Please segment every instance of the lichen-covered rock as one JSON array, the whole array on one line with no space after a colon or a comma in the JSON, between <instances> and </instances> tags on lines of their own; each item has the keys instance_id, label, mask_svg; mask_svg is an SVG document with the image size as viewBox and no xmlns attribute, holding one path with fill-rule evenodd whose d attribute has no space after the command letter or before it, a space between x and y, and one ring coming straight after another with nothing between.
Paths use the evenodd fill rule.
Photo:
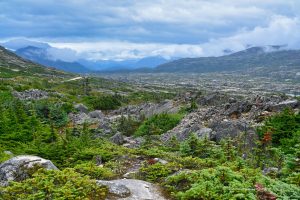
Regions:
<instances>
[{"instance_id":1,"label":"lichen-covered rock","mask_svg":"<svg viewBox=\"0 0 300 200\"><path fill-rule=\"evenodd\" d=\"M9 181L20 181L25 179L28 178L29 174L35 172L32 170L35 170L39 168L43 168L51 170L58 170L58 168L49 160L47 160L37 156L23 155L21 156L17 156L10 159L1 164L0 165L0 186L7 186L9 183Z\"/></svg>"}]
</instances>

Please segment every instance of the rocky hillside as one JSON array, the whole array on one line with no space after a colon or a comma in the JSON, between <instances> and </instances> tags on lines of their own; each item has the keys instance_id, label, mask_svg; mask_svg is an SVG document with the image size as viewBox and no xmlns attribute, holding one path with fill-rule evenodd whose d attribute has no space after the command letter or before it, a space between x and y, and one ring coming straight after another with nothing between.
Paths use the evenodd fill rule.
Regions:
<instances>
[{"instance_id":1,"label":"rocky hillside","mask_svg":"<svg viewBox=\"0 0 300 200\"><path fill-rule=\"evenodd\" d=\"M300 50L280 50L271 52L267 51L262 47L253 47L242 51L228 55L217 57L186 58L177 60L158 66L155 70L157 72L167 72L171 73L176 72L188 72L201 73L210 72L233 71L244 71L249 70L255 68L259 68L263 67L269 71L273 71L277 68L281 66L286 66L292 69L300 67Z\"/></svg>"}]
</instances>

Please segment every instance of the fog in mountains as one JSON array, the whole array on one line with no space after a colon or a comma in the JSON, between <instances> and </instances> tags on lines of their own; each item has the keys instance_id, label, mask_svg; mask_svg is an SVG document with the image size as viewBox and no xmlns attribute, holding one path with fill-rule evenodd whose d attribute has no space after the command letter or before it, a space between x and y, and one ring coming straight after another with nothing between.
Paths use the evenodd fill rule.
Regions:
<instances>
[{"instance_id":1,"label":"fog in mountains","mask_svg":"<svg viewBox=\"0 0 300 200\"><path fill-rule=\"evenodd\" d=\"M22 57L46 66L55 68L71 72L82 73L94 71L106 71L127 70L131 70L141 68L153 68L159 65L167 62L173 59L167 59L160 56L151 56L138 59L112 60L94 60L81 58L75 51L67 48L57 48L53 47L47 43L28 40L22 39L16 39L1 43L5 47L13 51L18 55Z\"/></svg>"}]
</instances>

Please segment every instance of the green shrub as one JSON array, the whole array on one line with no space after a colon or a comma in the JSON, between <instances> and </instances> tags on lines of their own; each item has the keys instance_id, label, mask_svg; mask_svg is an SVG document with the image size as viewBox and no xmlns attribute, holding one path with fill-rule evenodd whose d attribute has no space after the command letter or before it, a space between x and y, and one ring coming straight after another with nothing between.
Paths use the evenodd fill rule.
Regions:
<instances>
[{"instance_id":1,"label":"green shrub","mask_svg":"<svg viewBox=\"0 0 300 200\"><path fill-rule=\"evenodd\" d=\"M183 156L190 156L202 158L217 158L219 159L224 157L224 152L225 148L222 149L220 145L218 145L214 142L206 138L198 138L195 134L191 134L189 138L180 144L180 151ZM230 151L232 150L231 148Z\"/></svg>"},{"instance_id":2,"label":"green shrub","mask_svg":"<svg viewBox=\"0 0 300 200\"><path fill-rule=\"evenodd\" d=\"M22 182L12 182L10 186L3 188L0 196L3 199L11 200L16 199L20 199L24 200L29 199L35 200L46 199L56 199L67 200L84 199L95 200L102 199L104 200L107 194L107 188L102 186L98 186L95 180L91 179L87 176L84 176L78 173L71 169L64 169L63 171L55 170L47 170L41 169L35 173L32 178L26 180Z\"/></svg>"},{"instance_id":3,"label":"green shrub","mask_svg":"<svg viewBox=\"0 0 300 200\"><path fill-rule=\"evenodd\" d=\"M266 188L269 191L276 195L278 200L293 199L299 199L300 195L300 188L295 185L285 183L281 181L272 179L268 177L262 176L259 180Z\"/></svg>"},{"instance_id":4,"label":"green shrub","mask_svg":"<svg viewBox=\"0 0 300 200\"><path fill-rule=\"evenodd\" d=\"M66 125L68 121L67 111L68 112L70 112L72 108L69 104L63 103L65 104L57 103L53 103L48 101L43 100L36 103L35 104L35 108L38 116L42 119L46 121L51 124L52 124L56 127L62 127Z\"/></svg>"},{"instance_id":5,"label":"green shrub","mask_svg":"<svg viewBox=\"0 0 300 200\"><path fill-rule=\"evenodd\" d=\"M130 136L134 134L135 130L136 131L140 124L140 121L139 121L135 119L130 116L126 117L122 115L118 122L118 124L117 129L126 136Z\"/></svg>"},{"instance_id":6,"label":"green shrub","mask_svg":"<svg viewBox=\"0 0 300 200\"><path fill-rule=\"evenodd\" d=\"M97 97L91 96L87 97L85 100L88 106L92 108L94 110L112 110L116 109L121 106L121 102L119 96L113 96L109 95L111 96L101 96Z\"/></svg>"},{"instance_id":7,"label":"green shrub","mask_svg":"<svg viewBox=\"0 0 300 200\"><path fill-rule=\"evenodd\" d=\"M258 133L261 138L263 137L266 132L271 132L272 134L272 142L273 144L278 146L279 145L285 144L284 147L288 149L291 146L295 145L295 144L300 142L299 139L299 133L298 133L296 137L297 130L299 132L300 128L300 113L296 114L291 110L287 109L284 110L284 111L278 114L271 117L265 121L265 125L258 129Z\"/></svg>"},{"instance_id":8,"label":"green shrub","mask_svg":"<svg viewBox=\"0 0 300 200\"><path fill-rule=\"evenodd\" d=\"M175 127L180 121L182 117L182 115L178 114L168 114L165 113L161 114L155 115L144 121L135 133L136 136L153 135L159 135L166 132L171 129Z\"/></svg>"},{"instance_id":9,"label":"green shrub","mask_svg":"<svg viewBox=\"0 0 300 200\"><path fill-rule=\"evenodd\" d=\"M160 182L165 178L171 174L175 172L180 170L181 166L179 164L171 162L172 163L163 164L159 163L151 164L146 164L142 167L141 167L139 171L141 176L142 177L146 180L152 182Z\"/></svg>"},{"instance_id":10,"label":"green shrub","mask_svg":"<svg viewBox=\"0 0 300 200\"><path fill-rule=\"evenodd\" d=\"M172 192L173 196L179 199L189 200L208 199L251 199L255 200L256 198L252 178L247 178L241 173L232 171L232 170L226 167L218 167L214 168L206 169L196 172L183 172L173 176L167 178L165 185L168 190ZM253 174L252 177L256 177Z\"/></svg>"},{"instance_id":11,"label":"green shrub","mask_svg":"<svg viewBox=\"0 0 300 200\"><path fill-rule=\"evenodd\" d=\"M4 152L5 150L1 145L0 143L0 163L1 163L11 158L12 157L8 154Z\"/></svg>"},{"instance_id":12,"label":"green shrub","mask_svg":"<svg viewBox=\"0 0 300 200\"><path fill-rule=\"evenodd\" d=\"M107 179L111 179L116 176L109 168L106 168L102 166L98 166L93 163L82 163L84 164L79 164L74 167L75 171L85 175L87 175L94 179L102 179L106 180Z\"/></svg>"}]
</instances>

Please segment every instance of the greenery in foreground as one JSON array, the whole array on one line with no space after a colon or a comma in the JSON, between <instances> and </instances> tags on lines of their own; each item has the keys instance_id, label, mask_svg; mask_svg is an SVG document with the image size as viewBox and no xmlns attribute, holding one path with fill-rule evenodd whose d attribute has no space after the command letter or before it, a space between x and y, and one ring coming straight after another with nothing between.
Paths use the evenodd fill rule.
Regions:
<instances>
[{"instance_id":1,"label":"greenery in foreground","mask_svg":"<svg viewBox=\"0 0 300 200\"><path fill-rule=\"evenodd\" d=\"M145 143L140 149L130 149L110 143L106 138L94 138L94 129L85 125L74 127L68 120L67 114L73 110L72 94L67 94L71 98L59 97L51 97L45 100L31 101L19 101L12 96L8 86L4 85L0 94L0 162L10 159L3 151L10 151L16 155L24 154L37 155L50 160L62 171L51 171L39 170L28 179L21 182L14 182L8 187L0 189L0 198L7 199L104 199L107 193L107 188L96 186L95 179L112 179L120 177L124 172L128 160L140 155L145 160L136 178L142 179L162 185L166 192L173 199L264 199L275 196L279 199L300 199L300 141L299 133L300 115L287 110L266 120L265 125L258 130L259 138L256 147L244 149L243 137L225 140L219 143L212 142L206 139L199 139L192 134L187 141L180 143L174 139L166 144L162 144L155 139L156 136L174 127L181 120L182 114L160 114L141 121L125 118L118 128L125 131L127 135L148 136ZM81 102L90 102L90 107L107 105L95 97L82 97ZM276 167L280 171L262 175L262 168ZM168 164L155 163L151 160L156 157L167 160ZM97 166L97 159L100 156L104 166ZM123 105L125 100L119 99ZM107 98L109 102L111 98Z\"/></svg>"}]
</instances>

